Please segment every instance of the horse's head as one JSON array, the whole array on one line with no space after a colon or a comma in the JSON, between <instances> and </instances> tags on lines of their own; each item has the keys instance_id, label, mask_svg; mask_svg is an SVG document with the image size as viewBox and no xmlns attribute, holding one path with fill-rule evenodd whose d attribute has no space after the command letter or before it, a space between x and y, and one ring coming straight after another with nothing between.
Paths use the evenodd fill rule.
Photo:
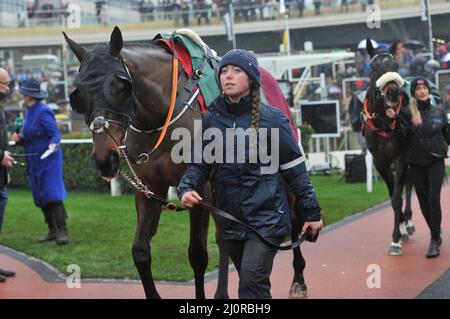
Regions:
<instances>
[{"instance_id":1,"label":"horse's head","mask_svg":"<svg viewBox=\"0 0 450 319\"><path fill-rule=\"evenodd\" d=\"M75 91L70 94L70 102L73 110L84 115L85 121L93 135L93 144L92 159L101 176L108 180L118 175L120 166L119 155L119 148L135 111L132 80L126 65L120 55L123 43L122 34L116 26L112 32L109 45L98 44L88 51L71 39L64 33L65 38L71 50L80 62L79 74L75 83L76 87Z\"/></svg>"},{"instance_id":2,"label":"horse's head","mask_svg":"<svg viewBox=\"0 0 450 319\"><path fill-rule=\"evenodd\" d=\"M367 51L371 59L370 62L371 70L369 75L371 84L371 88L375 94L375 98L378 100L383 101L383 105L388 108L393 108L398 107L402 96L404 93L401 89L404 83L403 79L401 77L397 72L399 66L392 53L384 51L380 51L373 48L372 43L368 38L366 44Z\"/></svg>"},{"instance_id":3,"label":"horse's head","mask_svg":"<svg viewBox=\"0 0 450 319\"><path fill-rule=\"evenodd\" d=\"M390 52L378 50L373 47L371 40L367 39L366 42L366 48L371 60L370 61L371 70L370 75L371 79L377 80L381 76L387 72L397 72L399 65L392 53L393 48L390 49Z\"/></svg>"}]
</instances>

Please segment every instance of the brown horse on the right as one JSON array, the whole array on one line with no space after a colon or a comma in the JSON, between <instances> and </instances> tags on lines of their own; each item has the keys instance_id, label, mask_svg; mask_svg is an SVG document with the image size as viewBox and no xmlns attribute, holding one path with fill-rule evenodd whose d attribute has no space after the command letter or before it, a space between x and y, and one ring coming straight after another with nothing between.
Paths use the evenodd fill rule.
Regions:
<instances>
[{"instance_id":1,"label":"brown horse on the right","mask_svg":"<svg viewBox=\"0 0 450 319\"><path fill-rule=\"evenodd\" d=\"M412 215L411 206L411 195L412 185L407 177L406 144L396 139L395 130L396 120L389 118L386 114L386 109L391 108L398 113L401 107L407 107L409 100L408 94L394 81L389 82L381 89L376 87L376 81L387 72L396 72L399 66L393 55L388 52L378 52L372 47L372 42L368 39L366 43L367 51L371 59L370 81L364 105L364 133L368 149L373 156L375 167L387 185L395 217L392 237L393 239L389 249L389 255L403 255L402 242L408 241L408 234L412 235L415 230L411 219ZM402 193L406 185L406 205L403 213L402 209Z\"/></svg>"}]
</instances>

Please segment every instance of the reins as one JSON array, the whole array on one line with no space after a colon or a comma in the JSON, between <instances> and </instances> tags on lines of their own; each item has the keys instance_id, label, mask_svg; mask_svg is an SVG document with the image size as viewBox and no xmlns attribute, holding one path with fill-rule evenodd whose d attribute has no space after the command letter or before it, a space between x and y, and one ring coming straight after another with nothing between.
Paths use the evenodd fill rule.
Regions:
<instances>
[{"instance_id":1,"label":"reins","mask_svg":"<svg viewBox=\"0 0 450 319\"><path fill-rule=\"evenodd\" d=\"M173 58L172 79L172 83L171 100L169 109L168 114L159 137L155 145L151 151L147 154L148 157L153 153L155 152L158 147L159 147L165 136L168 128L170 124L173 113L175 106L177 93L178 75L178 57L176 53L176 51L174 51Z\"/></svg>"},{"instance_id":2,"label":"reins","mask_svg":"<svg viewBox=\"0 0 450 319\"><path fill-rule=\"evenodd\" d=\"M310 228L293 243L285 245L277 245L268 240L254 228L230 214L222 210L203 201L199 201L199 204L208 209L212 213L239 224L245 227L257 236L257 238L270 247L279 250L290 250L296 248L306 240L313 241L317 238L317 235L313 236ZM133 176L133 179L121 170L121 174L134 188L149 199L153 199L164 206L163 207L170 211L178 212L187 210L187 208L181 207L169 202L165 199L151 191L139 178L132 167L129 158L121 146L120 149Z\"/></svg>"}]
</instances>

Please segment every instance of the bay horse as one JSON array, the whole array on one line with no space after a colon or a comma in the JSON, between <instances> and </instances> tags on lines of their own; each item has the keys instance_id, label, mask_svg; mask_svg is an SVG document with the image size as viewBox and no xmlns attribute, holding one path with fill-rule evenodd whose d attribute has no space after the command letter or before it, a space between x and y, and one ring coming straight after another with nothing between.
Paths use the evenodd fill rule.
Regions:
<instances>
[{"instance_id":1,"label":"bay horse","mask_svg":"<svg viewBox=\"0 0 450 319\"><path fill-rule=\"evenodd\" d=\"M364 104L363 116L364 122L364 134L368 148L373 157L375 167L386 184L388 189L394 214L394 227L392 235L392 242L389 249L389 255L395 256L403 254L402 242L408 241L408 235L412 235L415 230L412 220L411 199L412 184L407 177L406 145L397 139L395 133L396 120L389 118L386 114L386 109L391 108L398 114L401 107L406 107L409 102L408 94L394 81L390 81L381 89L376 86L377 80L388 72L396 72L399 66L392 54L388 52L377 51L373 48L371 40L367 39L366 44L367 51L371 59L371 70L369 74L370 81ZM402 209L402 196L404 187L406 190L406 201L404 213Z\"/></svg>"},{"instance_id":2,"label":"bay horse","mask_svg":"<svg viewBox=\"0 0 450 319\"><path fill-rule=\"evenodd\" d=\"M167 128L166 138L162 139L156 151L152 152L145 163L139 164L135 161L131 161L131 167L142 182L155 194L162 198L166 197L169 186L177 186L186 168L186 164L173 162L170 155L174 142L168 137L175 128L185 128L192 133L194 129L194 121L202 118L198 101L181 113L176 109L171 117L169 111L172 93L173 54L153 43L144 48L123 48L123 38L119 28L115 27L111 35L109 44L98 44L88 51L64 34L65 40L80 63L79 75L76 81L76 89L70 96L73 111L83 114L92 134L93 141L92 160L100 175L109 181L120 173L120 147L125 144L127 156L136 159L142 153L152 149L158 141L163 124L172 118L171 123ZM161 201L147 198L143 192L135 191L135 205L137 212L137 224L135 237L132 247L132 256L140 277L147 298L160 298L154 282L151 270L151 239L156 233L162 209ZM207 233L209 221L209 212L199 205L189 210L190 218L190 242L188 250L189 260L194 272L196 298L205 298L204 285L204 275L208 260L207 249ZM294 251L294 277L290 292L290 298L301 298L306 296L307 290L304 280L303 271L306 263L298 246ZM219 278L215 298L228 298L227 284L228 268L228 256L224 254L221 248L220 239L216 236L219 248ZM287 188L291 211L293 243L303 226L305 220L298 220L295 214L295 197ZM210 182L199 192L206 202L213 200ZM178 80L177 91L189 80L185 72L178 72L179 76Z\"/></svg>"}]
</instances>

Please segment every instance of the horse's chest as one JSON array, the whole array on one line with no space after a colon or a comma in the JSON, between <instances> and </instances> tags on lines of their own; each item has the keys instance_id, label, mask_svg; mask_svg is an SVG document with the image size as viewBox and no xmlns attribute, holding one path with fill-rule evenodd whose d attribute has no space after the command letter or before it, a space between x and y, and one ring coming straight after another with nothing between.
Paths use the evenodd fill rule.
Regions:
<instances>
[{"instance_id":1,"label":"horse's chest","mask_svg":"<svg viewBox=\"0 0 450 319\"><path fill-rule=\"evenodd\" d=\"M367 140L367 144L370 151L375 157L382 158L387 161L392 161L400 155L401 155L402 149L401 145L394 139L390 138L388 139L377 136L373 136Z\"/></svg>"}]
</instances>

